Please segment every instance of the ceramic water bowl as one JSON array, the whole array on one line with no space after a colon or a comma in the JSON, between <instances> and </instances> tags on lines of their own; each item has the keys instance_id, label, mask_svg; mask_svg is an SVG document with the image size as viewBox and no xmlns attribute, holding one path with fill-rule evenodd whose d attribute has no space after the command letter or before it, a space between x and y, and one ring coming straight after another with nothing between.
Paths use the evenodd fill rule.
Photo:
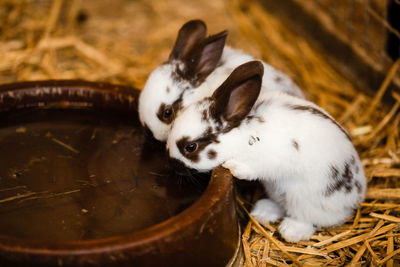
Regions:
<instances>
[{"instance_id":1,"label":"ceramic water bowl","mask_svg":"<svg viewBox=\"0 0 400 267\"><path fill-rule=\"evenodd\" d=\"M109 84L78 81L43 81L0 85L0 266L231 266L237 264L239 248L239 231L232 190L232 177L229 172L221 168L215 169L210 177L202 178L198 184L186 182L185 177L177 177L169 165L163 146L147 137L138 120L137 109L138 90Z\"/></svg>"}]
</instances>

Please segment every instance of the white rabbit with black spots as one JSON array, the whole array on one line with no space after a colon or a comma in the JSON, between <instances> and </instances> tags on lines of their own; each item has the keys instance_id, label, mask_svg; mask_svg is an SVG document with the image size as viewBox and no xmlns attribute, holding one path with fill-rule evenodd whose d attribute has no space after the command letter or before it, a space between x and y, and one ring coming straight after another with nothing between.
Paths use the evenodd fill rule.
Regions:
<instances>
[{"instance_id":1,"label":"white rabbit with black spots","mask_svg":"<svg viewBox=\"0 0 400 267\"><path fill-rule=\"evenodd\" d=\"M362 164L347 132L324 110L311 102L275 90L271 91L261 90L263 64L257 61L252 61L238 67L215 91L211 96L186 107L174 121L167 142L167 147L170 157L181 162L188 167L200 171L208 171L220 165L230 170L236 178L248 180L261 180L270 198L260 200L256 203L251 213L259 222L272 222L283 218L278 230L286 241L295 242L308 239L319 227L327 227L343 223L363 201L366 189L366 181Z\"/></svg>"},{"instance_id":2,"label":"white rabbit with black spots","mask_svg":"<svg viewBox=\"0 0 400 267\"><path fill-rule=\"evenodd\" d=\"M212 95L213 91L222 83L237 66L254 59L253 57L235 49L225 46L227 31L206 37L206 25L201 20L192 20L183 25L179 32L178 36L168 61L154 70L148 78L139 98L139 114L141 123L150 129L154 137L160 141L166 141L172 123L181 109L192 103ZM279 90L304 99L302 92L292 80L285 75L268 64L264 63L263 90Z\"/></svg>"}]
</instances>

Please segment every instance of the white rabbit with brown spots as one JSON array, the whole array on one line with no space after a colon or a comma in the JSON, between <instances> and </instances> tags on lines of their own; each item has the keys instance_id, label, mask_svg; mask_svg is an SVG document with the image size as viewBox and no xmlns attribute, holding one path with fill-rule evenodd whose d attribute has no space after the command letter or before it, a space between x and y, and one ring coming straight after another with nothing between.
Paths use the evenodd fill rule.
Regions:
<instances>
[{"instance_id":1,"label":"white rabbit with brown spots","mask_svg":"<svg viewBox=\"0 0 400 267\"><path fill-rule=\"evenodd\" d=\"M154 137L160 141L166 141L172 123L180 110L192 103L212 95L213 91L222 83L237 66L255 59L249 55L225 45L227 30L206 38L206 25L201 20L193 20L184 24L180 30L176 41L168 61L154 70L150 75L140 95L139 104L139 114L141 123L151 130ZM262 89L282 91L299 97L304 98L301 91L290 78L264 62L264 72Z\"/></svg>"},{"instance_id":2,"label":"white rabbit with brown spots","mask_svg":"<svg viewBox=\"0 0 400 267\"><path fill-rule=\"evenodd\" d=\"M343 223L363 201L366 189L366 180L360 159L346 131L324 110L311 102L274 90L260 90L263 76L263 64L257 61L252 61L238 67L232 73L214 92L211 96L186 107L173 122L171 131L167 141L167 147L170 157L181 162L188 167L200 171L208 171L220 165L230 170L236 178L248 180L261 180L270 198L260 200L256 203L251 213L259 222L271 222L282 219L278 230L286 241L295 242L308 239L319 227L327 227Z\"/></svg>"}]
</instances>

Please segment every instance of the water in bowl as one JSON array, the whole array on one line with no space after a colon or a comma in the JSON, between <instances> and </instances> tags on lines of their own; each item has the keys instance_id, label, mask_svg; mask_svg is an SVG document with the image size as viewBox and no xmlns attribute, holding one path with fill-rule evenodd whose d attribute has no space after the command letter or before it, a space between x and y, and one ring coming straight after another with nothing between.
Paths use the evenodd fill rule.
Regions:
<instances>
[{"instance_id":1,"label":"water in bowl","mask_svg":"<svg viewBox=\"0 0 400 267\"><path fill-rule=\"evenodd\" d=\"M202 194L206 183L199 184L187 183L185 177L177 177L170 168L162 145L149 140L137 121L136 114L124 114L84 110L75 110L38 109L17 111L0 117L0 234L23 239L46 240L56 242L94 239L132 233L161 222L179 213L189 206Z\"/></svg>"}]
</instances>

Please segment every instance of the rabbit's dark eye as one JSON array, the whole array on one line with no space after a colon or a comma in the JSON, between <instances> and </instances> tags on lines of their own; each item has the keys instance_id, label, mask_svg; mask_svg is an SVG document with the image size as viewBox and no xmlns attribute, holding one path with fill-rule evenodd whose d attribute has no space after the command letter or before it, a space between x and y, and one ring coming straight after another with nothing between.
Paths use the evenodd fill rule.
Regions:
<instances>
[{"instance_id":1,"label":"rabbit's dark eye","mask_svg":"<svg viewBox=\"0 0 400 267\"><path fill-rule=\"evenodd\" d=\"M188 153L192 153L196 151L198 147L197 143L191 143L185 146L185 151Z\"/></svg>"},{"instance_id":2,"label":"rabbit's dark eye","mask_svg":"<svg viewBox=\"0 0 400 267\"><path fill-rule=\"evenodd\" d=\"M172 105L167 105L163 103L162 103L159 108L158 112L157 113L157 117L158 117L160 121L164 122L165 124L169 124L173 121L174 117L174 109Z\"/></svg>"},{"instance_id":3,"label":"rabbit's dark eye","mask_svg":"<svg viewBox=\"0 0 400 267\"><path fill-rule=\"evenodd\" d=\"M167 107L164 109L163 116L165 119L169 119L172 115L173 114L173 110L172 107Z\"/></svg>"}]
</instances>

